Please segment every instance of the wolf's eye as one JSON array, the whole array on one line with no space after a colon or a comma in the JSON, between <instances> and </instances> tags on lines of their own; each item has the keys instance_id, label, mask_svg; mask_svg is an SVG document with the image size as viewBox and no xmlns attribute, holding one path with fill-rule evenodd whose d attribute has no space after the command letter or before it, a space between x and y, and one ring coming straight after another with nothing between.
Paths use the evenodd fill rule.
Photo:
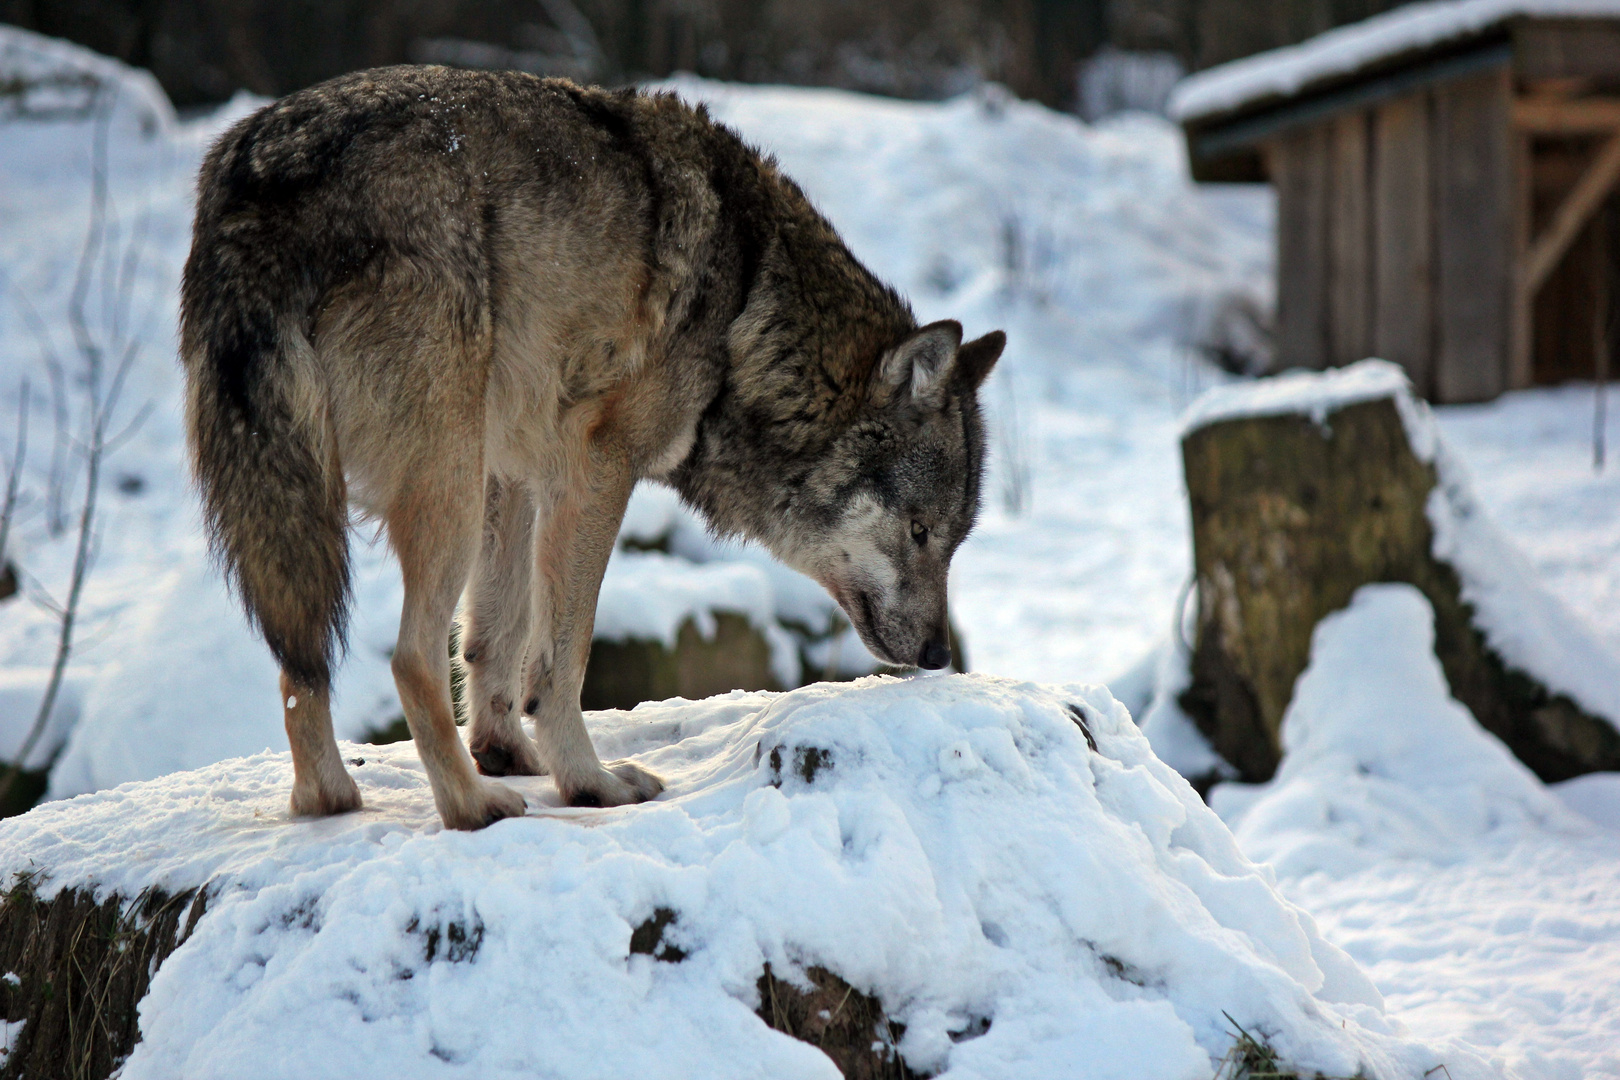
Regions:
<instances>
[{"instance_id":1,"label":"wolf's eye","mask_svg":"<svg viewBox=\"0 0 1620 1080\"><path fill-rule=\"evenodd\" d=\"M919 546L925 545L928 538L928 531L927 527L917 520L912 520L910 528L911 536Z\"/></svg>"}]
</instances>

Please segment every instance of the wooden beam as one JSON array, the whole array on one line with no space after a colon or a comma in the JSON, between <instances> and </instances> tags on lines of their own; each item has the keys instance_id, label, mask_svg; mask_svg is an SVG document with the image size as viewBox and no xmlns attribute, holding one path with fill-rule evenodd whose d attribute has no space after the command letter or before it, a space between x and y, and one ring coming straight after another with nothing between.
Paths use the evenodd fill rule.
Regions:
<instances>
[{"instance_id":1,"label":"wooden beam","mask_svg":"<svg viewBox=\"0 0 1620 1080\"><path fill-rule=\"evenodd\" d=\"M1512 123L1517 130L1540 135L1576 135L1620 131L1620 97L1593 97L1564 100L1552 98L1520 98L1514 101L1512 108Z\"/></svg>"},{"instance_id":2,"label":"wooden beam","mask_svg":"<svg viewBox=\"0 0 1620 1080\"><path fill-rule=\"evenodd\" d=\"M1512 241L1512 132L1508 122L1512 91L1511 73L1504 69L1435 87L1432 117L1436 252L1436 345L1433 401L1442 404L1491 400L1507 388L1514 272Z\"/></svg>"},{"instance_id":3,"label":"wooden beam","mask_svg":"<svg viewBox=\"0 0 1620 1080\"><path fill-rule=\"evenodd\" d=\"M1372 354L1403 366L1420 396L1433 398L1435 277L1429 95L1424 91L1384 103L1376 112L1373 143L1373 240L1374 285Z\"/></svg>"},{"instance_id":4,"label":"wooden beam","mask_svg":"<svg viewBox=\"0 0 1620 1080\"><path fill-rule=\"evenodd\" d=\"M1525 258L1521 280L1532 298L1558 263L1593 212L1613 189L1620 176L1620 133L1607 140L1592 163L1557 210L1548 228L1531 246Z\"/></svg>"},{"instance_id":5,"label":"wooden beam","mask_svg":"<svg viewBox=\"0 0 1620 1080\"><path fill-rule=\"evenodd\" d=\"M1508 385L1510 389L1527 389L1534 381L1533 349L1534 339L1533 305L1535 294L1526 279L1527 257L1533 237L1533 159L1532 136L1517 130L1511 137L1513 144L1513 258L1514 276L1510 319Z\"/></svg>"}]
</instances>

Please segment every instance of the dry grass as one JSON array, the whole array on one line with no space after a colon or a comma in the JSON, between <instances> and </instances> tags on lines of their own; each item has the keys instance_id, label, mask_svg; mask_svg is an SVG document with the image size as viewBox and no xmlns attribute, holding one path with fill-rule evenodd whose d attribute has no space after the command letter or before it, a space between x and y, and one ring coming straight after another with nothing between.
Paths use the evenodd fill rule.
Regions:
<instances>
[{"instance_id":1,"label":"dry grass","mask_svg":"<svg viewBox=\"0 0 1620 1080\"><path fill-rule=\"evenodd\" d=\"M1217 1068L1214 1080L1369 1080L1363 1070L1351 1077L1331 1077L1319 1072L1304 1073L1287 1065L1282 1061L1263 1033L1258 1037L1248 1031L1227 1013L1222 1012L1232 1027L1233 1043Z\"/></svg>"}]
</instances>

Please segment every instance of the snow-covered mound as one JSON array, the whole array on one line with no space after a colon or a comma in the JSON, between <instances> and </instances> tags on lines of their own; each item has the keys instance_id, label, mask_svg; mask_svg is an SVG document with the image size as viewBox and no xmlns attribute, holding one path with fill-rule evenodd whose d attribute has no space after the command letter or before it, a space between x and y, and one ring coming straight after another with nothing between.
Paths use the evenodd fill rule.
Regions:
<instances>
[{"instance_id":1,"label":"snow-covered mound","mask_svg":"<svg viewBox=\"0 0 1620 1080\"><path fill-rule=\"evenodd\" d=\"M653 804L607 811L558 809L548 780L525 781L531 814L470 835L440 831L423 774L410 747L348 747L368 809L336 820L288 821L289 755L273 752L48 805L0 825L0 871L46 868L45 890L87 882L128 895L149 884L218 889L196 931L162 966L141 1009L142 1039L121 1076L246 1078L304 1076L834 1077L820 1052L769 1030L753 1013L762 965L787 973L820 964L876 997L906 1029L900 1048L912 1068L951 1077L1205 1078L1232 1043L1232 1021L1264 1036L1286 1061L1331 1075L1414 1079L1444 1062L1455 1080L1496 1073L1461 1047L1414 1043L1384 1016L1377 990L1238 850L1226 828L1176 774L1158 762L1122 707L1099 687L1048 688L971 675L916 681L882 679L590 715L593 734L604 753L630 755L668 778L669 791ZM677 913L665 937L687 953L678 963L629 954L631 931L661 907ZM428 958L425 936L454 924L465 947Z\"/></svg>"},{"instance_id":2,"label":"snow-covered mound","mask_svg":"<svg viewBox=\"0 0 1620 1080\"><path fill-rule=\"evenodd\" d=\"M1516 836L1532 830L1579 835L1591 831L1497 740L1485 734L1468 710L1452 697L1434 650L1433 608L1413 585L1376 583L1359 589L1348 608L1324 618L1313 635L1310 665L1300 677L1282 727L1285 755L1274 780L1262 785L1222 784L1212 791L1212 805L1233 827L1246 852L1288 878L1323 870L1339 877L1382 860L1419 859L1442 864L1467 852L1478 839L1493 832Z\"/></svg>"},{"instance_id":3,"label":"snow-covered mound","mask_svg":"<svg viewBox=\"0 0 1620 1080\"><path fill-rule=\"evenodd\" d=\"M1615 972L1620 969L1620 834L1606 831L1566 806L1566 802L1620 824L1615 774L1594 774L1548 790L1450 695L1433 650L1433 610L1411 585L1363 586L1349 607L1324 619L1315 630L1309 667L1299 680L1281 732L1287 751L1275 779L1263 785L1221 784L1210 797L1248 857L1269 862L1289 896L1306 906L1373 976L1397 1014L1419 1035L1456 1034L1501 1056L1513 1074L1539 1078L1620 1077L1620 1011L1614 1007Z\"/></svg>"},{"instance_id":4,"label":"snow-covered mound","mask_svg":"<svg viewBox=\"0 0 1620 1080\"><path fill-rule=\"evenodd\" d=\"M149 134L170 130L175 120L174 108L154 76L72 43L6 25L0 33L0 121L44 119L85 119L104 109L134 121Z\"/></svg>"}]
</instances>

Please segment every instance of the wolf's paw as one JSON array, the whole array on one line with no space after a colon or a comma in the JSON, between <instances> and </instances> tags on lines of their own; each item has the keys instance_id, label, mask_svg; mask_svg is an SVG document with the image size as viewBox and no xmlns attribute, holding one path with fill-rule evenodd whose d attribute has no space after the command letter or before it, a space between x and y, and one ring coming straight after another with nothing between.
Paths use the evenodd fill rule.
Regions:
<instances>
[{"instance_id":1,"label":"wolf's paw","mask_svg":"<svg viewBox=\"0 0 1620 1080\"><path fill-rule=\"evenodd\" d=\"M523 816L526 810L524 798L520 793L498 782L479 780L454 807L440 806L441 817L446 828L470 831L481 829L503 818Z\"/></svg>"},{"instance_id":2,"label":"wolf's paw","mask_svg":"<svg viewBox=\"0 0 1620 1080\"><path fill-rule=\"evenodd\" d=\"M485 776L544 775L548 772L541 762L533 742L526 737L520 735L515 745L491 739L481 745L475 738L469 746L469 750L477 765L478 771Z\"/></svg>"},{"instance_id":3,"label":"wolf's paw","mask_svg":"<svg viewBox=\"0 0 1620 1080\"><path fill-rule=\"evenodd\" d=\"M362 802L358 786L347 773L343 772L340 779L336 777L330 778L325 785L294 783L289 806L293 817L314 817L327 816L354 811L361 808Z\"/></svg>"},{"instance_id":4,"label":"wolf's paw","mask_svg":"<svg viewBox=\"0 0 1620 1080\"><path fill-rule=\"evenodd\" d=\"M571 786L561 791L566 804L576 807L608 807L642 802L652 799L664 790L663 782L655 775L628 761L609 762L599 770L596 776L577 786Z\"/></svg>"}]
</instances>

